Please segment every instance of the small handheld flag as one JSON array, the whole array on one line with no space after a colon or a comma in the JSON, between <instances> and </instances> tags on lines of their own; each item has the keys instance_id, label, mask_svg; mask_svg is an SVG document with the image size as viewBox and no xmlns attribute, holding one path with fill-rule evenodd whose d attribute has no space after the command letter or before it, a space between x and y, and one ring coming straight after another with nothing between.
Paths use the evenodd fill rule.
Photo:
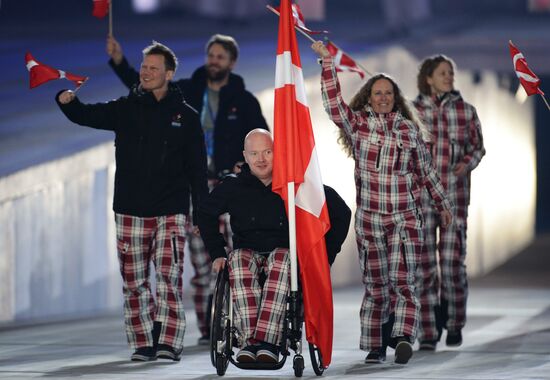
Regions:
<instances>
[{"instance_id":1,"label":"small handheld flag","mask_svg":"<svg viewBox=\"0 0 550 380\"><path fill-rule=\"evenodd\" d=\"M357 63L348 55L345 53L330 41L327 42L326 47L329 52L334 59L334 63L337 71L341 72L346 71L354 72L358 74L363 80L365 76L365 71L361 69Z\"/></svg>"},{"instance_id":2,"label":"small handheld flag","mask_svg":"<svg viewBox=\"0 0 550 380\"><path fill-rule=\"evenodd\" d=\"M540 80L529 68L527 64L526 59L516 46L515 46L510 39L509 44L510 54L513 61L514 69L519 80L526 92L530 96L536 94L545 95L539 88Z\"/></svg>"},{"instance_id":3,"label":"small handheld flag","mask_svg":"<svg viewBox=\"0 0 550 380\"><path fill-rule=\"evenodd\" d=\"M64 78L71 81L79 88L88 78L83 76L76 75L60 70L51 67L39 62L28 52L25 54L25 60L26 66L30 74L30 87L31 89L50 81Z\"/></svg>"},{"instance_id":4,"label":"small handheld flag","mask_svg":"<svg viewBox=\"0 0 550 380\"><path fill-rule=\"evenodd\" d=\"M95 17L100 18L104 18L109 12L109 6L110 0L93 0L93 8L92 15Z\"/></svg>"}]
</instances>

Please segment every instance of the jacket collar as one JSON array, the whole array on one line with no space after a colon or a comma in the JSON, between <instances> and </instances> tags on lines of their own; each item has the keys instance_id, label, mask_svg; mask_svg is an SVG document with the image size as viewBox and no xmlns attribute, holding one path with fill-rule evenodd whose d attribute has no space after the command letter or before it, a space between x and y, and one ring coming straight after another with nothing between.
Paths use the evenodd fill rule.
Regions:
<instances>
[{"instance_id":1,"label":"jacket collar","mask_svg":"<svg viewBox=\"0 0 550 380\"><path fill-rule=\"evenodd\" d=\"M459 91L453 90L452 92L446 93L441 97L439 99L435 99L428 95L423 94L419 94L416 101L422 105L426 107L435 107L445 105L445 104L462 100L462 97Z\"/></svg>"},{"instance_id":2,"label":"jacket collar","mask_svg":"<svg viewBox=\"0 0 550 380\"><path fill-rule=\"evenodd\" d=\"M135 99L144 104L153 104L158 102L151 91L144 91L139 83L134 85L130 91L129 97ZM183 96L179 87L171 82L169 82L168 86L168 90L166 96L159 102L166 102L181 101L183 100Z\"/></svg>"},{"instance_id":3,"label":"jacket collar","mask_svg":"<svg viewBox=\"0 0 550 380\"><path fill-rule=\"evenodd\" d=\"M239 93L245 90L245 86L243 78L240 76L231 72L229 76L228 84L222 87L221 91L233 94ZM192 76L191 80L196 83L199 84L202 88L206 87L207 79L206 67L204 65L195 70Z\"/></svg>"},{"instance_id":4,"label":"jacket collar","mask_svg":"<svg viewBox=\"0 0 550 380\"><path fill-rule=\"evenodd\" d=\"M249 184L247 185L263 188L269 188L271 191L271 182L270 184L266 186L261 180L251 173L250 166L246 163L244 163L241 167L241 172L237 174L237 178L241 179L244 183Z\"/></svg>"}]
</instances>

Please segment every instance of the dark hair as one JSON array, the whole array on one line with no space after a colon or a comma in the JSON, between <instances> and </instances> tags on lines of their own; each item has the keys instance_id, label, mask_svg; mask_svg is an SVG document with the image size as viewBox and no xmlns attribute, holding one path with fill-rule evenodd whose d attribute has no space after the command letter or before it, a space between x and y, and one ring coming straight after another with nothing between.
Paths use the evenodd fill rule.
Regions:
<instances>
[{"instance_id":1,"label":"dark hair","mask_svg":"<svg viewBox=\"0 0 550 380\"><path fill-rule=\"evenodd\" d=\"M178 62L177 58L173 51L165 45L153 40L151 45L147 46L142 52L143 56L154 55L161 55L164 57L165 67L166 70L173 71L175 72L177 68Z\"/></svg>"},{"instance_id":2,"label":"dark hair","mask_svg":"<svg viewBox=\"0 0 550 380\"><path fill-rule=\"evenodd\" d=\"M215 34L210 38L205 47L205 51L207 54L210 48L213 44L218 44L222 46L230 55L232 61L236 61L238 59L239 51L239 47L236 41L233 37L226 35L219 34Z\"/></svg>"},{"instance_id":3,"label":"dark hair","mask_svg":"<svg viewBox=\"0 0 550 380\"><path fill-rule=\"evenodd\" d=\"M440 54L441 55L435 55L424 59L420 66L419 71L417 77L417 86L420 93L426 95L432 95L431 90L431 86L427 83L427 78L432 76L437 67L443 62L448 62L455 71L456 66L453 60L448 57L444 55Z\"/></svg>"}]
</instances>

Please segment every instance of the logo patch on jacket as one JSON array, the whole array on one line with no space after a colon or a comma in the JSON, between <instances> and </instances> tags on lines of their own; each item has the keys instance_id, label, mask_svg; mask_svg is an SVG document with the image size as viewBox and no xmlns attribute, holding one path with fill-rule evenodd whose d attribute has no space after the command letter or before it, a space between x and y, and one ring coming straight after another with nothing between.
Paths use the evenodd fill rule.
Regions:
<instances>
[{"instance_id":1,"label":"logo patch on jacket","mask_svg":"<svg viewBox=\"0 0 550 380\"><path fill-rule=\"evenodd\" d=\"M174 127L178 128L182 126L182 115L178 113L179 114L174 115L172 118L171 126Z\"/></svg>"},{"instance_id":2,"label":"logo patch on jacket","mask_svg":"<svg viewBox=\"0 0 550 380\"><path fill-rule=\"evenodd\" d=\"M228 120L237 120L238 116L237 115L237 109L236 107L232 107L227 117Z\"/></svg>"}]
</instances>

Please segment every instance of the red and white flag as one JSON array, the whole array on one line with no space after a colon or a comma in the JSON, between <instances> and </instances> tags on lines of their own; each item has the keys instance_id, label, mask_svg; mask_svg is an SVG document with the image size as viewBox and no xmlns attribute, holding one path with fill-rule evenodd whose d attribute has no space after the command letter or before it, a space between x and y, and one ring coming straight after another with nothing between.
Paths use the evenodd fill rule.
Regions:
<instances>
[{"instance_id":1,"label":"red and white flag","mask_svg":"<svg viewBox=\"0 0 550 380\"><path fill-rule=\"evenodd\" d=\"M34 59L32 55L27 51L25 58L26 67L30 73L30 87L31 89L50 81L64 78L73 82L74 82L78 89L89 77L80 76L56 69L41 63Z\"/></svg>"},{"instance_id":2,"label":"red and white flag","mask_svg":"<svg viewBox=\"0 0 550 380\"><path fill-rule=\"evenodd\" d=\"M325 30L319 31L315 31L310 29L306 27L305 23L305 19L302 13L300 8L298 4L293 3L292 6L292 14L294 22L294 25L306 33L311 35L318 34L328 34L329 32ZM281 7L275 7L275 8L279 13Z\"/></svg>"},{"instance_id":3,"label":"red and white flag","mask_svg":"<svg viewBox=\"0 0 550 380\"><path fill-rule=\"evenodd\" d=\"M99 18L103 18L108 14L109 10L109 4L110 0L93 0L93 10L92 15L95 17Z\"/></svg>"},{"instance_id":4,"label":"red and white flag","mask_svg":"<svg viewBox=\"0 0 550 380\"><path fill-rule=\"evenodd\" d=\"M294 182L295 186L296 222L297 248L304 304L306 335L307 340L319 348L325 368L331 362L333 333L333 310L331 281L324 236L330 228L330 224L307 100L295 31L291 13L290 0L281 0L281 7L276 65L274 119L274 157L272 189L284 199L288 211L289 204L288 183Z\"/></svg>"},{"instance_id":5,"label":"red and white flag","mask_svg":"<svg viewBox=\"0 0 550 380\"><path fill-rule=\"evenodd\" d=\"M332 42L328 41L326 47L329 52L334 59L336 71L341 72L348 71L357 73L363 80L365 76L365 73L357 64L351 57L346 54L340 49L333 44Z\"/></svg>"},{"instance_id":6,"label":"red and white flag","mask_svg":"<svg viewBox=\"0 0 550 380\"><path fill-rule=\"evenodd\" d=\"M515 72L527 94L529 96L537 94L544 95L543 91L539 87L540 83L540 79L530 70L526 61L523 55L515 45L510 40L509 43L510 54L512 58Z\"/></svg>"}]
</instances>

